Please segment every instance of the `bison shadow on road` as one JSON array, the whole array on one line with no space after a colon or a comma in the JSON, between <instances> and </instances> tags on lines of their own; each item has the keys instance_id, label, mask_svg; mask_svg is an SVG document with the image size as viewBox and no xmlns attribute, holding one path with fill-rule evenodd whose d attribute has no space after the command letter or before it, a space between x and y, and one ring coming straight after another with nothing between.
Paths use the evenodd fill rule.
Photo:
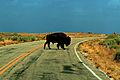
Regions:
<instances>
[{"instance_id":1,"label":"bison shadow on road","mask_svg":"<svg viewBox=\"0 0 120 80\"><path fill-rule=\"evenodd\" d=\"M62 49L53 48L49 49L50 48L47 48L43 50L63 50L65 51L66 50L70 50L67 48L65 48L65 50L64 49L60 48Z\"/></svg>"}]
</instances>

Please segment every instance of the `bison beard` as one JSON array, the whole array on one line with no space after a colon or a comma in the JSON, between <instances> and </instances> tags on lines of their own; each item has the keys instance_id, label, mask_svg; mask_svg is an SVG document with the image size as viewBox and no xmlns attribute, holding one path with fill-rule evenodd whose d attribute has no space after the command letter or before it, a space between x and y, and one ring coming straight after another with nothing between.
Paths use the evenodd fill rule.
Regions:
<instances>
[{"instance_id":1,"label":"bison beard","mask_svg":"<svg viewBox=\"0 0 120 80\"><path fill-rule=\"evenodd\" d=\"M44 45L44 50L46 46L47 43L50 50L51 49L50 46L50 42L55 43L57 43L57 46L58 50L60 45L61 47L61 48L65 50L64 45L65 43L66 46L70 45L71 39L70 37L63 33L53 33L46 36L46 41Z\"/></svg>"}]
</instances>

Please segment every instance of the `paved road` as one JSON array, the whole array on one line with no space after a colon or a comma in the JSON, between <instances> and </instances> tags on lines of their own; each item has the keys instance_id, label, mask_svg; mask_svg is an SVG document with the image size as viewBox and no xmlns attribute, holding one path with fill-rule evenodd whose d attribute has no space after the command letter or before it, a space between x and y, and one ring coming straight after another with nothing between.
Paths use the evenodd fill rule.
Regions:
<instances>
[{"instance_id":1,"label":"paved road","mask_svg":"<svg viewBox=\"0 0 120 80\"><path fill-rule=\"evenodd\" d=\"M53 49L49 50L47 47L45 50L42 48L36 51L32 54L27 57L21 62L12 68L9 72L10 73L6 75L4 79L11 80L101 80L109 80L104 74L97 69L92 67L92 71L96 73L95 74L100 78L98 78L91 73L79 60L76 55L74 48L77 43L81 41L85 40L87 39L72 39L72 44L64 50L60 49L61 50L57 50L55 44L50 46ZM80 52L78 55L80 56ZM86 65L86 62L85 63Z\"/></svg>"}]
</instances>

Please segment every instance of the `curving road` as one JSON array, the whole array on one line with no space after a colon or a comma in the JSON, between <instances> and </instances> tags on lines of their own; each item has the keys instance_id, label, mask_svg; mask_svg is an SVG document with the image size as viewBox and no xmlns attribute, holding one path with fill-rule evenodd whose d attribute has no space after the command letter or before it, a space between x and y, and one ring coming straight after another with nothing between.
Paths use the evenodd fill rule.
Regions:
<instances>
[{"instance_id":1,"label":"curving road","mask_svg":"<svg viewBox=\"0 0 120 80\"><path fill-rule=\"evenodd\" d=\"M64 50L60 49L61 50L57 50L56 45L51 44L51 48L53 48L50 50L46 48L45 50L42 48L39 49L34 52L25 58L13 67L10 69L9 69L8 73L4 74L4 76L2 76L2 79L7 80L109 80L106 75L94 67L86 61L78 51L77 46L78 42L83 42L84 40L88 40L92 38L86 38L82 39L82 38L80 39L72 39L72 44ZM43 43L42 41L41 45Z\"/></svg>"}]
</instances>

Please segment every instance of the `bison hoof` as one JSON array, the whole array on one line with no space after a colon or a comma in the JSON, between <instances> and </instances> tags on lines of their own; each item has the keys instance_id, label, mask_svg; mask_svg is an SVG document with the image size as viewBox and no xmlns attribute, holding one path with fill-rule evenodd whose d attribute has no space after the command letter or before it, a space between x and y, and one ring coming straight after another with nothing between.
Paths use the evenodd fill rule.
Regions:
<instances>
[{"instance_id":1,"label":"bison hoof","mask_svg":"<svg viewBox=\"0 0 120 80\"><path fill-rule=\"evenodd\" d=\"M62 49L65 50L65 48Z\"/></svg>"}]
</instances>

